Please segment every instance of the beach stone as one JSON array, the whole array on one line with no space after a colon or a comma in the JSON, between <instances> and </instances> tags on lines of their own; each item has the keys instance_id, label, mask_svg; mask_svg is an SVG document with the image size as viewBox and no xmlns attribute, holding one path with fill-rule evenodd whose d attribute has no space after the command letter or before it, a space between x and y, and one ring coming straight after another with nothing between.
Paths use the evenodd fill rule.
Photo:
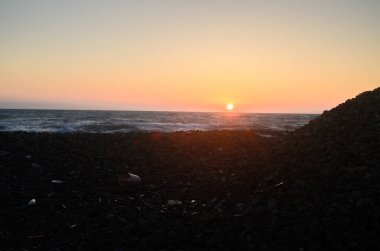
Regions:
<instances>
[{"instance_id":1,"label":"beach stone","mask_svg":"<svg viewBox=\"0 0 380 251\"><path fill-rule=\"evenodd\" d=\"M32 163L31 166L37 170L41 170L42 169L41 165L34 163Z\"/></svg>"},{"instance_id":2,"label":"beach stone","mask_svg":"<svg viewBox=\"0 0 380 251\"><path fill-rule=\"evenodd\" d=\"M34 206L36 203L36 199L32 199L26 204L29 206Z\"/></svg>"},{"instance_id":3,"label":"beach stone","mask_svg":"<svg viewBox=\"0 0 380 251\"><path fill-rule=\"evenodd\" d=\"M178 200L170 200L166 203L170 206L181 206L182 205L182 201Z\"/></svg>"},{"instance_id":4,"label":"beach stone","mask_svg":"<svg viewBox=\"0 0 380 251\"><path fill-rule=\"evenodd\" d=\"M121 173L117 175L117 179L119 184L122 188L128 188L132 186L135 186L141 183L141 177L137 175L130 173Z\"/></svg>"}]
</instances>

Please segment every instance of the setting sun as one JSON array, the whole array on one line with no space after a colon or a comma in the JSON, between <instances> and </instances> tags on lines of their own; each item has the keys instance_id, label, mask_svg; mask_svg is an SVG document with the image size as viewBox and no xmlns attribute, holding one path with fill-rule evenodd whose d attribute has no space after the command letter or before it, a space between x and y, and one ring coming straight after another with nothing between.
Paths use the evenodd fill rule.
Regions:
<instances>
[{"instance_id":1,"label":"setting sun","mask_svg":"<svg viewBox=\"0 0 380 251\"><path fill-rule=\"evenodd\" d=\"M228 103L230 104L227 104L226 108L228 109L226 110L232 111L234 109L234 105L232 103Z\"/></svg>"}]
</instances>

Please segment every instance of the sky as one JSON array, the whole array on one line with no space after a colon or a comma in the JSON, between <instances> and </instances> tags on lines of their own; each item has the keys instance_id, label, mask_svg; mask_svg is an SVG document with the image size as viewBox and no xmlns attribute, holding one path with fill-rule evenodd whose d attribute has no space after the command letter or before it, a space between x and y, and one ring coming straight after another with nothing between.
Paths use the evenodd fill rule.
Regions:
<instances>
[{"instance_id":1,"label":"sky","mask_svg":"<svg viewBox=\"0 0 380 251\"><path fill-rule=\"evenodd\" d=\"M86 109L130 110L201 111L224 111L227 103L234 103L236 112L271 112L316 113L328 110L360 93L380 86L380 0L277 0L246 0L223 1L211 0L112 0L108 1L92 0L0 0L0 108Z\"/></svg>"}]
</instances>

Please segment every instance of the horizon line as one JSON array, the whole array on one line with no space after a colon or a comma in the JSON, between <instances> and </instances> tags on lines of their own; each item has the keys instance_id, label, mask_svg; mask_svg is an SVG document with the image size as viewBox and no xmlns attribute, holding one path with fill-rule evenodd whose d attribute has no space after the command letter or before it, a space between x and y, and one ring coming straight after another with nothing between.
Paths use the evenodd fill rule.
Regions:
<instances>
[{"instance_id":1,"label":"horizon line","mask_svg":"<svg viewBox=\"0 0 380 251\"><path fill-rule=\"evenodd\" d=\"M249 112L227 111L192 111L170 110L133 110L111 109L78 109L56 108L51 108L53 109L45 108L4 108L0 107L0 110L28 110L49 111L47 110L54 111L96 111L117 112L166 112L170 113L170 112L174 113L178 112L179 113L220 113L241 114L292 114L313 115L319 115L323 113L324 112L315 113L317 112L307 112L309 113L301 112Z\"/></svg>"}]
</instances>

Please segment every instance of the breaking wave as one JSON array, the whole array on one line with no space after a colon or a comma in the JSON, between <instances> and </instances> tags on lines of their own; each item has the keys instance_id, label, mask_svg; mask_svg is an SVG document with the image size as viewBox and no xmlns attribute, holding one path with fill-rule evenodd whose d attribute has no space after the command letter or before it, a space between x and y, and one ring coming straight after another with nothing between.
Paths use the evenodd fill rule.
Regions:
<instances>
[{"instance_id":1,"label":"breaking wave","mask_svg":"<svg viewBox=\"0 0 380 251\"><path fill-rule=\"evenodd\" d=\"M102 133L128 132L141 131L158 131L167 132L201 130L203 131L214 130L249 130L249 129L289 131L293 130L304 125L317 116L314 114L271 114L207 113L181 112L163 112L111 111L88 111L42 110L0 110L0 131L52 132L66 133L71 132Z\"/></svg>"}]
</instances>

